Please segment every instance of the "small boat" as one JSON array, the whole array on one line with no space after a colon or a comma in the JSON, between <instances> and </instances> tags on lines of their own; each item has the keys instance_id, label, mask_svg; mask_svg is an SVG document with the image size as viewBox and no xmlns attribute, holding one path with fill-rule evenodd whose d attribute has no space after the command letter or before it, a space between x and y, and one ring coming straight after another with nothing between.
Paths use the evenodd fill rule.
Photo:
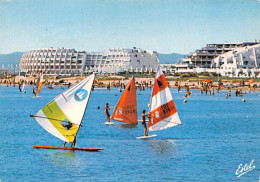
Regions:
<instances>
[{"instance_id":1,"label":"small boat","mask_svg":"<svg viewBox=\"0 0 260 182\"><path fill-rule=\"evenodd\" d=\"M80 82L74 85L64 92L59 95L53 100L35 114L31 116L48 132L65 142L75 143L77 135L81 125L87 106L90 97L91 91L92 86L94 81L95 75L93 74ZM32 146L35 148L53 149L72 150L95 151L103 150L103 148L88 148L68 147L62 146L64 147L50 146Z\"/></svg>"},{"instance_id":2,"label":"small boat","mask_svg":"<svg viewBox=\"0 0 260 182\"><path fill-rule=\"evenodd\" d=\"M54 85L49 85L48 88L50 89L54 89Z\"/></svg>"}]
</instances>

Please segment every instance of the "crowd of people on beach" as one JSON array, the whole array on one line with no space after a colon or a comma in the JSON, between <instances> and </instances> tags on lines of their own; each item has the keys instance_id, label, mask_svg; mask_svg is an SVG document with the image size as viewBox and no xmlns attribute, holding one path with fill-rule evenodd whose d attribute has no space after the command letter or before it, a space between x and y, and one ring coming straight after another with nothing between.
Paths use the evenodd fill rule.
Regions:
<instances>
[{"instance_id":1,"label":"crowd of people on beach","mask_svg":"<svg viewBox=\"0 0 260 182\"><path fill-rule=\"evenodd\" d=\"M179 93L182 89L186 90L186 92L183 97L189 98L191 94L190 88L191 89L200 89L200 92L202 96L205 92L205 94L214 95L216 90L217 94L219 91L224 89L229 91L226 95L225 97L227 98L231 96L231 90L236 89L234 88L238 87L235 92L236 97L237 96L243 96L243 89L245 94L247 89L249 93L253 90L255 91L258 88L256 84L248 83L246 84L244 80L238 82L240 83L235 87L230 86L226 86L222 83L220 82L213 84L213 82L203 81L197 81L191 82L189 85L189 82L184 82L184 84L180 83L183 81L179 80L177 80L173 83L167 82L169 88L177 88L177 92ZM105 82L96 79L93 87L106 87L110 92L111 87L121 88L120 89L120 93L125 88L127 84L127 80L116 80L110 81L107 83L103 83ZM69 88L72 84L72 83L67 80L62 79L54 81L54 79L52 80L46 80L42 83L47 87L45 88L49 88L53 89L55 85L56 86L61 86L62 90L65 85ZM10 78L8 79L0 79L0 84L6 84L7 87L13 85L14 88L17 83L20 92L22 92L22 85L24 81L25 80L20 78L16 83L15 79ZM140 90L141 91L145 91L146 88L152 88L153 84L151 80L149 80L145 79L145 80L136 81L136 88ZM36 79L33 79L25 82L28 85L33 85L33 87L36 83ZM35 89L34 86L32 91L35 95ZM79 82L79 80L78 79L75 83Z\"/></svg>"}]
</instances>

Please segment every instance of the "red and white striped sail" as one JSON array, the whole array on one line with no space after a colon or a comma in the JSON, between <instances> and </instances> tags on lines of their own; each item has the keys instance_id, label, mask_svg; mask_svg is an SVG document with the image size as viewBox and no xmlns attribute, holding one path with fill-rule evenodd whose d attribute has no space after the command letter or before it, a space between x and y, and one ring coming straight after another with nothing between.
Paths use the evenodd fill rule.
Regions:
<instances>
[{"instance_id":1,"label":"red and white striped sail","mask_svg":"<svg viewBox=\"0 0 260 182\"><path fill-rule=\"evenodd\" d=\"M149 131L161 130L181 124L181 122L178 115L176 106L175 105L170 91L168 86L164 75L160 69L159 67L158 69L155 78L155 80L150 103L150 116L151 116L149 124Z\"/></svg>"}]
</instances>

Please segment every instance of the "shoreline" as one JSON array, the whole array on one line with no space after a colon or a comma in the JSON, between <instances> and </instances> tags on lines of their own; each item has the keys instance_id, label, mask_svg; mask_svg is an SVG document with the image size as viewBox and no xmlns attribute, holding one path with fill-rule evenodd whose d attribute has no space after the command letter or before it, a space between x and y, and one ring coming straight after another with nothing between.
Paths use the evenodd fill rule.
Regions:
<instances>
[{"instance_id":1,"label":"shoreline","mask_svg":"<svg viewBox=\"0 0 260 182\"><path fill-rule=\"evenodd\" d=\"M196 79L192 78L192 79L187 78L187 80L172 80L166 76L167 81L169 88L178 88L180 84L181 89L201 89L205 88L205 86L211 89L218 89L218 82L214 81L209 84L203 81L203 79ZM260 90L260 81L253 81L253 79L246 81L241 80L243 79L229 80L225 79L222 83L224 85L220 86L220 90L236 90L249 91ZM109 76L108 79L102 79L96 78L94 82L95 87L119 87L123 88L128 82L130 78L126 79L122 76ZM43 85L48 86L48 85L63 86L68 86L68 84L72 85L87 77L85 76L69 77L56 79L49 76L47 78L43 78ZM152 87L155 78L143 78L137 77L139 78L135 78L137 88L143 87L146 88ZM15 76L15 78L4 79L0 79L0 85L14 85L18 85L22 83L24 79L24 76ZM35 85L37 77L30 76L26 77L27 85ZM243 81L244 86L241 86Z\"/></svg>"}]
</instances>

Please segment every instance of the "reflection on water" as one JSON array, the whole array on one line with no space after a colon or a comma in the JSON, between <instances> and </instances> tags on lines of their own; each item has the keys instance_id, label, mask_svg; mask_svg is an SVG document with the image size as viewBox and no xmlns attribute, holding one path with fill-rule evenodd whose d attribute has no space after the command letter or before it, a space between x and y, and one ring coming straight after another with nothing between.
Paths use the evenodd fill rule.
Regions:
<instances>
[{"instance_id":1,"label":"reflection on water","mask_svg":"<svg viewBox=\"0 0 260 182\"><path fill-rule=\"evenodd\" d=\"M74 151L70 150L66 150L57 152L47 155L45 155L48 159L49 160L53 163L57 165L63 165L70 164L70 163L75 161L75 155Z\"/></svg>"},{"instance_id":2,"label":"reflection on water","mask_svg":"<svg viewBox=\"0 0 260 182\"><path fill-rule=\"evenodd\" d=\"M176 154L177 152L177 147L174 139L165 139L161 140L153 139L148 139L147 142L148 146L151 147L154 152L160 154L164 155L171 154Z\"/></svg>"},{"instance_id":3,"label":"reflection on water","mask_svg":"<svg viewBox=\"0 0 260 182\"><path fill-rule=\"evenodd\" d=\"M120 128L127 128L125 129L132 128L136 128L137 126L137 124L116 124L118 125L114 125Z\"/></svg>"}]
</instances>

